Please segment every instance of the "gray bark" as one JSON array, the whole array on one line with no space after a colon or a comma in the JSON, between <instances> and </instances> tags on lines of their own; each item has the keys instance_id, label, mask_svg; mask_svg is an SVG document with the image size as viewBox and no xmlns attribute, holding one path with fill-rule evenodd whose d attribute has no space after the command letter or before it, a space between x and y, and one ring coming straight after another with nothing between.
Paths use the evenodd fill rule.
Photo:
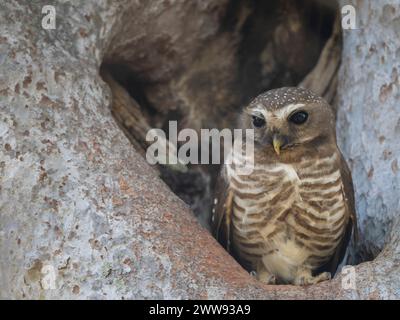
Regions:
<instances>
[{"instance_id":1,"label":"gray bark","mask_svg":"<svg viewBox=\"0 0 400 320\"><path fill-rule=\"evenodd\" d=\"M400 119L396 112L399 95L399 30L400 12L397 1L387 1L387 5L370 0L356 3L359 30L345 31L341 71L339 75L338 134L345 156L350 159L356 190L357 206L360 223L362 252L378 255L373 261L356 266L356 289L343 289L341 273L331 281L311 287L269 286L259 283L246 273L216 242L206 230L200 226L186 205L173 194L130 143L113 119L110 110L110 91L99 75L100 65L104 58L116 54L137 59L147 59L146 52L152 51L156 58L140 65L140 70L160 80L174 72L173 67L190 59L198 44L209 40L216 33L218 10L224 10L225 1L206 0L194 5L192 1L150 1L143 4L139 1L104 1L57 2L57 30L41 29L41 9L45 1L26 2L10 1L0 4L0 192L0 298L21 299L78 298L105 299L166 298L262 298L267 299L302 298L400 298L399 256L400 250L399 192ZM138 18L139 31L132 43L143 43L144 53L130 45L127 50L118 35L126 33L128 22ZM173 24L176 15L187 17L196 27L192 30ZM55 271L55 288L47 288L48 266ZM147 24L155 28L160 37L146 38ZM168 62L157 50L159 45L174 58ZM183 46L180 40L182 29L191 34ZM154 69L154 60L160 60L161 69Z\"/></svg>"},{"instance_id":2,"label":"gray bark","mask_svg":"<svg viewBox=\"0 0 400 320\"><path fill-rule=\"evenodd\" d=\"M344 30L345 37L339 86L340 108L338 112L338 132L339 142L349 162L354 179L360 228L361 244L358 250L367 258L375 257L390 239L393 223L399 216L400 201L399 197L400 185L399 165L400 147L400 126L399 105L400 93L399 89L400 55L400 9L398 1L386 1L380 2L366 1L360 5L358 1L353 4L357 10L357 30ZM348 4L342 1L343 5Z\"/></svg>"}]
</instances>

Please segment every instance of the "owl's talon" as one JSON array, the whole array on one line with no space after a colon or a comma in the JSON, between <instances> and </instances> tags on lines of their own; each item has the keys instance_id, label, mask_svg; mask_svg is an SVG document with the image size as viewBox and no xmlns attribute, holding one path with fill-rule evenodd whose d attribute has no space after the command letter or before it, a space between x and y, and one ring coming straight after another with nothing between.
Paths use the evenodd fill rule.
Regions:
<instances>
[{"instance_id":1,"label":"owl's talon","mask_svg":"<svg viewBox=\"0 0 400 320\"><path fill-rule=\"evenodd\" d=\"M264 283L269 284L271 285L276 284L276 277L274 275L270 275L262 278L259 278L259 282L260 281Z\"/></svg>"},{"instance_id":2,"label":"owl's talon","mask_svg":"<svg viewBox=\"0 0 400 320\"><path fill-rule=\"evenodd\" d=\"M263 271L256 273L258 272L252 271L254 272L250 274L253 274L256 278L257 280L266 284L276 284L276 276L264 270L261 270Z\"/></svg>"},{"instance_id":3,"label":"owl's talon","mask_svg":"<svg viewBox=\"0 0 400 320\"><path fill-rule=\"evenodd\" d=\"M329 272L324 272L322 273L315 277L317 278L315 279L319 280L316 282L328 281L326 280L331 280L331 273Z\"/></svg>"},{"instance_id":4,"label":"owl's talon","mask_svg":"<svg viewBox=\"0 0 400 320\"><path fill-rule=\"evenodd\" d=\"M257 278L257 272L253 270L254 271L250 271L249 274L251 276Z\"/></svg>"},{"instance_id":5,"label":"owl's talon","mask_svg":"<svg viewBox=\"0 0 400 320\"><path fill-rule=\"evenodd\" d=\"M312 276L310 271L304 271L306 272L302 272L295 278L294 283L296 285L300 285L300 286L317 284L317 283L331 279L331 273L327 272L324 272L316 276Z\"/></svg>"}]
</instances>

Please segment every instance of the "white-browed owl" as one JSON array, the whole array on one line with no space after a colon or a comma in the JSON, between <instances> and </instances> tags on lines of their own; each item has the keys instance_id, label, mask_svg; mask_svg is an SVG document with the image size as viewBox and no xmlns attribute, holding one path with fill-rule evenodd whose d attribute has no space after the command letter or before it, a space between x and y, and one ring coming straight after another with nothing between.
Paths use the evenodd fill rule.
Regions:
<instances>
[{"instance_id":1,"label":"white-browed owl","mask_svg":"<svg viewBox=\"0 0 400 320\"><path fill-rule=\"evenodd\" d=\"M356 223L353 188L351 174L336 142L335 117L331 106L322 98L315 95L310 91L302 88L280 88L261 94L245 107L241 119L242 129L254 129L255 145L254 158L254 169L251 174L242 175L233 164L224 164L217 185L213 213L212 224L214 235L249 271L254 270L259 280L268 283L286 283L300 285L312 284L329 279L338 266Z\"/></svg>"}]
</instances>

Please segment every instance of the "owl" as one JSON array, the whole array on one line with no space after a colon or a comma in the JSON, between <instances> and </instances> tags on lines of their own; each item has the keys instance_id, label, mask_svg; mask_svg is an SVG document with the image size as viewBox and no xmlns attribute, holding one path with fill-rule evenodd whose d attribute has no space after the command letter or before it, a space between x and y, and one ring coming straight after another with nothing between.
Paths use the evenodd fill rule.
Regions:
<instances>
[{"instance_id":1,"label":"owl","mask_svg":"<svg viewBox=\"0 0 400 320\"><path fill-rule=\"evenodd\" d=\"M253 272L260 281L271 284L311 285L331 278L342 259L351 236L356 234L356 218L353 185L350 171L337 145L336 139L335 118L332 108L324 99L303 88L286 87L269 91L258 96L243 110L240 121L241 129L254 129L254 167L250 174L244 174L232 163L226 161L222 168L217 184L212 217L212 228L215 238L249 271Z\"/></svg>"}]
</instances>

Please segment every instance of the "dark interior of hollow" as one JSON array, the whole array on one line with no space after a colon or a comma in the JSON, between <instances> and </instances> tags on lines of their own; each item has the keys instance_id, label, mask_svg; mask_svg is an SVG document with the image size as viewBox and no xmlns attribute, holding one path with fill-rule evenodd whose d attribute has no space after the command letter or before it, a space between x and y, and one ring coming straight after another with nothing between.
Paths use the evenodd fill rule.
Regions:
<instances>
[{"instance_id":1,"label":"dark interior of hollow","mask_svg":"<svg viewBox=\"0 0 400 320\"><path fill-rule=\"evenodd\" d=\"M324 45L331 35L337 8L326 5L324 1L311 0L297 1L267 1L255 0L249 1L232 1L220 26L222 32L231 32L238 22L241 12L245 8L251 7L251 13L240 28L240 40L235 51L238 57L237 73L231 88L239 93L231 109L220 114L230 113L237 114L240 108L261 92L271 89L284 86L296 86L310 72L317 62ZM187 172L176 171L167 166L158 166L161 177L174 193L189 205L204 227L209 228L213 190L215 182L219 169L218 165L192 165ZM158 108L150 103L145 88L151 84L141 82L139 78L124 65L108 61L102 68L106 68L137 102L151 125L165 129L168 135L168 121L173 120L182 121L185 112L178 108L161 114ZM202 128L223 127L227 125L213 118L209 123L202 123ZM201 82L205 79L197 79L193 86L200 91L203 87ZM369 259L364 256L361 260Z\"/></svg>"}]
</instances>

